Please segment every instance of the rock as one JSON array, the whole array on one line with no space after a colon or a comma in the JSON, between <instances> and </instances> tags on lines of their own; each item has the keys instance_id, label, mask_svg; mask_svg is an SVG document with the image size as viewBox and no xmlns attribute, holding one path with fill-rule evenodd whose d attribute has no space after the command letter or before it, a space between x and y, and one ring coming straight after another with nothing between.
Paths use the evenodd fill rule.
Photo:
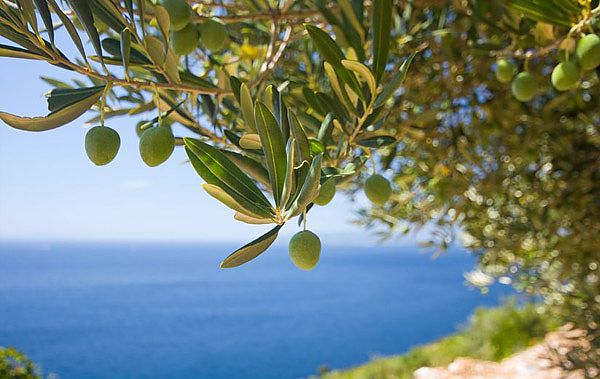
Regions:
<instances>
[{"instance_id":1,"label":"rock","mask_svg":"<svg viewBox=\"0 0 600 379\"><path fill-rule=\"evenodd\" d=\"M557 331L548 334L542 343L535 345L500 362L482 361L470 358L458 358L445 368L443 367L436 368L422 367L413 373L415 379L542 379L583 379L585 375L581 371L566 372L556 365L553 360L557 353L563 354L569 351L576 345L585 343L585 332L566 326Z\"/></svg>"}]
</instances>

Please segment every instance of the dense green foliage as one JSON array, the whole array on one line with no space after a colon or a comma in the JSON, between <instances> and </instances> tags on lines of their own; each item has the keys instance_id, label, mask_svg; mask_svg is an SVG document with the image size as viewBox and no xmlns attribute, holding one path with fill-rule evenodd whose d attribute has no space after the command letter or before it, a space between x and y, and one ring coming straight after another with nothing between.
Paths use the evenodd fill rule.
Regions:
<instances>
[{"instance_id":1,"label":"dense green foliage","mask_svg":"<svg viewBox=\"0 0 600 379\"><path fill-rule=\"evenodd\" d=\"M11 43L0 45L0 56L44 61L90 79L68 83L45 78L55 89L48 94L48 116L31 118L0 112L0 119L19 130L46 131L73 121L91 108L99 114L90 121L103 126L106 118L139 114L146 119L141 125L140 153L147 164L154 167L169 158L174 145L184 145L192 167L205 182L205 191L235 212L235 219L250 224L272 224L269 231L227 256L220 267L236 267L258 257L274 242L281 227L292 219L307 220L322 183L334 178L338 190L351 194L363 189L373 204L359 212L359 223L387 237L426 225L436 228L430 244L444 250L459 233L465 246L478 256L478 268L469 278L483 288L498 279L528 293L541 296L549 311L564 315L594 335L600 335L600 287L598 249L600 245L600 36L600 8L598 0L397 0L321 0L311 1L243 0L226 2L119 0L68 1L60 5L54 0L1 0L0 5L0 35ZM66 56L55 42L54 33L68 35L80 56ZM590 356L600 356L599 337ZM587 359L587 366L598 366L599 359ZM174 135L162 128L174 124Z\"/></svg>"},{"instance_id":2,"label":"dense green foliage","mask_svg":"<svg viewBox=\"0 0 600 379\"><path fill-rule=\"evenodd\" d=\"M327 379L363 379L386 378L410 379L415 370L423 366L432 367L446 366L458 357L468 357L484 360L499 361L540 341L545 334L558 326L560 321L545 316L538 311L534 305L528 305L524 307L517 307L511 301L498 308L478 308L465 327L457 333L433 343L412 349L403 355L384 358L378 358L362 366L344 371L334 372L320 376Z\"/></svg>"},{"instance_id":3,"label":"dense green foliage","mask_svg":"<svg viewBox=\"0 0 600 379\"><path fill-rule=\"evenodd\" d=\"M36 379L41 378L39 371L35 365L23 354L12 348L6 348L0 347L0 378L7 379Z\"/></svg>"}]
</instances>

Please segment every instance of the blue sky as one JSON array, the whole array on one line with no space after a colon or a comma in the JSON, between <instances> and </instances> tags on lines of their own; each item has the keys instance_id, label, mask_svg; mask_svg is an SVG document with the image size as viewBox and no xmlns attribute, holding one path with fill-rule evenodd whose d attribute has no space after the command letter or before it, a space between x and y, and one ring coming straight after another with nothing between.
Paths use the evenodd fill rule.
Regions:
<instances>
[{"instance_id":1,"label":"blue sky","mask_svg":"<svg viewBox=\"0 0 600 379\"><path fill-rule=\"evenodd\" d=\"M86 157L83 144L86 130L89 126L83 123L91 114L87 114L63 127L43 133L32 133L15 130L0 122L0 239L57 240L155 240L206 241L246 241L259 235L269 227L245 225L232 219L232 212L208 196L200 187L201 180L189 166L184 164L184 152L178 148L168 162L156 168L147 168L139 158L135 129L136 119L124 117L109 120L108 125L118 130L123 141L117 159L107 166L97 168ZM41 62L1 58L0 63L0 110L27 116L47 115L46 102L43 94L51 87L38 78L42 75L68 80L78 76ZM345 197L338 195L331 204L311 212L308 227L334 243L370 243L375 240L369 233L349 224L357 205L349 203ZM288 225L281 234L290 235L296 231L295 225Z\"/></svg>"}]
</instances>

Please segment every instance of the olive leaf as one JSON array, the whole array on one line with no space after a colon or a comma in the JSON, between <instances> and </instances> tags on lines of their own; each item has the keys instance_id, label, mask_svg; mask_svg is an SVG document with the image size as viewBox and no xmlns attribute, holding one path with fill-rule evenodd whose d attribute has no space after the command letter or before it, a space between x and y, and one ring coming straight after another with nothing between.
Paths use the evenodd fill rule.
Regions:
<instances>
[{"instance_id":1,"label":"olive leaf","mask_svg":"<svg viewBox=\"0 0 600 379\"><path fill-rule=\"evenodd\" d=\"M250 132L257 132L256 124L254 116L254 107L252 97L249 89L245 83L241 83L239 91L240 105L245 125Z\"/></svg>"},{"instance_id":2,"label":"olive leaf","mask_svg":"<svg viewBox=\"0 0 600 379\"><path fill-rule=\"evenodd\" d=\"M48 106L48 110L51 112L57 111L69 105L80 101L103 90L106 86L94 86L96 87L80 88L57 88L53 89L46 94Z\"/></svg>"},{"instance_id":3,"label":"olive leaf","mask_svg":"<svg viewBox=\"0 0 600 379\"><path fill-rule=\"evenodd\" d=\"M375 135L377 136L372 136L360 139L356 141L357 144L369 148L378 148L390 145L396 143L397 139L395 137L388 135Z\"/></svg>"},{"instance_id":4,"label":"olive leaf","mask_svg":"<svg viewBox=\"0 0 600 379\"><path fill-rule=\"evenodd\" d=\"M254 259L264 252L276 239L279 231L283 225L283 224L276 226L265 234L245 245L231 254L224 260L222 262L220 266L222 268L232 268L237 267Z\"/></svg>"},{"instance_id":5,"label":"olive leaf","mask_svg":"<svg viewBox=\"0 0 600 379\"><path fill-rule=\"evenodd\" d=\"M388 60L389 48L391 36L392 14L392 0L373 0L372 21L372 28L373 44L372 42L373 68L374 76L376 83L380 83L382 77Z\"/></svg>"},{"instance_id":6,"label":"olive leaf","mask_svg":"<svg viewBox=\"0 0 600 379\"><path fill-rule=\"evenodd\" d=\"M281 205L281 197L285 179L286 167L286 157L284 140L280 129L274 116L264 103L260 102L256 102L254 111L257 130L259 135L266 161L267 172L268 170L276 206Z\"/></svg>"},{"instance_id":7,"label":"olive leaf","mask_svg":"<svg viewBox=\"0 0 600 379\"><path fill-rule=\"evenodd\" d=\"M286 174L283 188L281 198L281 203L284 208L287 204L295 186L295 175L294 171L295 161L295 151L296 147L295 140L292 138L288 140L286 148L287 159L286 166Z\"/></svg>"},{"instance_id":8,"label":"olive leaf","mask_svg":"<svg viewBox=\"0 0 600 379\"><path fill-rule=\"evenodd\" d=\"M251 134L246 134L241 137L239 141L239 144L241 148L251 150L258 150L262 149L262 145L261 143L260 136L257 134L249 133Z\"/></svg>"},{"instance_id":9,"label":"olive leaf","mask_svg":"<svg viewBox=\"0 0 600 379\"><path fill-rule=\"evenodd\" d=\"M100 42L99 34L94 25L94 19L92 11L88 2L87 1L67 0L67 1L81 22L84 27L97 54L101 61L103 57L102 48Z\"/></svg>"},{"instance_id":10,"label":"olive leaf","mask_svg":"<svg viewBox=\"0 0 600 379\"><path fill-rule=\"evenodd\" d=\"M70 103L64 102L62 107L58 107L45 117L23 117L4 112L0 112L0 119L10 126L17 129L36 132L50 130L59 127L76 119L92 107L101 97L104 86L94 87L96 90L87 94L87 96Z\"/></svg>"},{"instance_id":11,"label":"olive leaf","mask_svg":"<svg viewBox=\"0 0 600 379\"><path fill-rule=\"evenodd\" d=\"M317 195L320 181L322 154L315 156L311 164L306 178L297 197L292 206L288 211L287 214L289 218L295 217L304 211L304 210L312 201Z\"/></svg>"},{"instance_id":12,"label":"olive leaf","mask_svg":"<svg viewBox=\"0 0 600 379\"><path fill-rule=\"evenodd\" d=\"M393 96L396 91L404 82L407 76L408 70L416 54L417 53L412 53L402 64L397 72L388 83L384 86L382 91L377 97L374 106L376 108L384 105L387 100Z\"/></svg>"},{"instance_id":13,"label":"olive leaf","mask_svg":"<svg viewBox=\"0 0 600 379\"><path fill-rule=\"evenodd\" d=\"M58 5L55 0L47 0L48 4L59 18L61 22L65 27L71 39L76 46L80 54L83 58L87 64L87 58L83 44L75 27L71 21L64 13Z\"/></svg>"},{"instance_id":14,"label":"olive leaf","mask_svg":"<svg viewBox=\"0 0 600 379\"><path fill-rule=\"evenodd\" d=\"M302 162L311 160L310 149L309 142L304 129L294 112L288 109L288 119L290 127L291 136L295 140L296 146L295 162L297 166L303 163Z\"/></svg>"},{"instance_id":15,"label":"olive leaf","mask_svg":"<svg viewBox=\"0 0 600 379\"><path fill-rule=\"evenodd\" d=\"M242 203L238 201L232 196L223 188L213 184L206 183L201 186L210 195L224 204L237 212L245 215L249 217L254 218L269 220L273 221L271 217L263 218L263 215L260 213L256 213L251 209L245 207L243 201Z\"/></svg>"},{"instance_id":16,"label":"olive leaf","mask_svg":"<svg viewBox=\"0 0 600 379\"><path fill-rule=\"evenodd\" d=\"M241 154L234 152L226 150L221 151L235 164L241 169L257 181L266 187L270 189L270 184L269 175L267 171L261 164L256 161Z\"/></svg>"},{"instance_id":17,"label":"olive leaf","mask_svg":"<svg viewBox=\"0 0 600 379\"><path fill-rule=\"evenodd\" d=\"M345 57L341 50L326 32L313 25L305 24L305 27L315 45L321 54L324 60L330 63L335 68L338 75L364 102L365 98L359 83L354 75L350 71L345 68L341 62Z\"/></svg>"},{"instance_id":18,"label":"olive leaf","mask_svg":"<svg viewBox=\"0 0 600 379\"><path fill-rule=\"evenodd\" d=\"M129 77L128 71L129 67L131 47L131 33L129 29L125 27L120 35L120 52L125 73L126 77Z\"/></svg>"},{"instance_id":19,"label":"olive leaf","mask_svg":"<svg viewBox=\"0 0 600 379\"><path fill-rule=\"evenodd\" d=\"M217 191L212 187L204 187L207 192L213 190L209 194L229 207L237 211L242 211L254 217L265 218L272 218L274 213L271 207L266 207L249 199L245 196L241 195L220 179L209 167L206 163L199 158L197 154L186 145L185 150L192 166L201 177L205 180L207 184L213 185L221 189L227 196ZM184 144L189 144L185 137Z\"/></svg>"},{"instance_id":20,"label":"olive leaf","mask_svg":"<svg viewBox=\"0 0 600 379\"><path fill-rule=\"evenodd\" d=\"M12 58L31 59L38 60L46 58L44 56L28 50L20 48L2 44L0 44L0 57L8 57Z\"/></svg>"},{"instance_id":21,"label":"olive leaf","mask_svg":"<svg viewBox=\"0 0 600 379\"><path fill-rule=\"evenodd\" d=\"M54 45L54 28L50 11L46 0L34 0L39 13L46 28L51 44Z\"/></svg>"},{"instance_id":22,"label":"olive leaf","mask_svg":"<svg viewBox=\"0 0 600 379\"><path fill-rule=\"evenodd\" d=\"M253 181L219 150L205 143L195 139L185 137L184 142L188 152L188 156L193 155L198 158L219 181L239 195L248 201L261 207L270 212L272 208L270 203ZM210 184L220 184L211 182L210 178L202 177Z\"/></svg>"},{"instance_id":23,"label":"olive leaf","mask_svg":"<svg viewBox=\"0 0 600 379\"><path fill-rule=\"evenodd\" d=\"M260 225L269 224L273 223L273 219L265 218L256 218L243 213L237 212L236 212L234 216L235 220L249 224L256 225Z\"/></svg>"}]
</instances>

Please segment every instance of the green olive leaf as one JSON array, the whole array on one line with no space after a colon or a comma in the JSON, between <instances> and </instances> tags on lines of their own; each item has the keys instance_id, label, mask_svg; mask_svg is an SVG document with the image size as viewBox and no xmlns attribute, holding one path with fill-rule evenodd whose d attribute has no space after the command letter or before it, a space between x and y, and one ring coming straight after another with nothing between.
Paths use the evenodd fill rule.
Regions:
<instances>
[{"instance_id":1,"label":"green olive leaf","mask_svg":"<svg viewBox=\"0 0 600 379\"><path fill-rule=\"evenodd\" d=\"M277 206L281 205L281 197L285 179L286 167L286 157L284 140L280 129L274 116L268 108L263 103L258 101L255 106L254 112L257 130L261 141L263 152L265 156L267 170L268 170L274 197Z\"/></svg>"},{"instance_id":2,"label":"green olive leaf","mask_svg":"<svg viewBox=\"0 0 600 379\"><path fill-rule=\"evenodd\" d=\"M389 82L384 86L382 91L377 97L375 102L374 107L377 108L384 105L388 99L390 99L393 95L404 82L407 76L408 70L416 54L417 53L412 53L402 64L399 69Z\"/></svg>"},{"instance_id":3,"label":"green olive leaf","mask_svg":"<svg viewBox=\"0 0 600 379\"><path fill-rule=\"evenodd\" d=\"M270 184L269 175L267 171L261 164L254 160L241 154L234 152L226 150L221 150L232 162L258 182L265 186L266 188L270 188Z\"/></svg>"},{"instance_id":4,"label":"green olive leaf","mask_svg":"<svg viewBox=\"0 0 600 379\"><path fill-rule=\"evenodd\" d=\"M265 234L245 245L228 256L220 265L221 268L232 268L237 267L254 259L264 252L276 239L279 231L283 225L278 225Z\"/></svg>"},{"instance_id":5,"label":"green olive leaf","mask_svg":"<svg viewBox=\"0 0 600 379\"><path fill-rule=\"evenodd\" d=\"M302 125L293 111L288 110L288 117L290 128L291 136L295 141L297 154L295 154L295 162L296 166L301 164L305 161L311 162L310 145L304 129Z\"/></svg>"},{"instance_id":6,"label":"green olive leaf","mask_svg":"<svg viewBox=\"0 0 600 379\"><path fill-rule=\"evenodd\" d=\"M195 139L185 137L184 141L189 155L193 155L199 159L210 171L213 175L221 181L226 187L230 188L235 192L248 201L262 207L267 210L271 211L271 205L267 199L253 181L219 150L207 144ZM209 183L219 185L219 183L213 183L204 177L202 178Z\"/></svg>"},{"instance_id":7,"label":"green olive leaf","mask_svg":"<svg viewBox=\"0 0 600 379\"><path fill-rule=\"evenodd\" d=\"M308 174L297 197L292 206L286 214L288 218L292 218L303 212L304 210L318 194L318 191L320 182L322 158L322 154L315 156L308 172Z\"/></svg>"},{"instance_id":8,"label":"green olive leaf","mask_svg":"<svg viewBox=\"0 0 600 379\"><path fill-rule=\"evenodd\" d=\"M76 119L92 107L101 97L104 86L99 87L92 87L98 89L87 96L54 111L44 117L22 117L4 112L0 112L0 119L10 126L17 129L36 132L50 130L66 124Z\"/></svg>"},{"instance_id":9,"label":"green olive leaf","mask_svg":"<svg viewBox=\"0 0 600 379\"><path fill-rule=\"evenodd\" d=\"M286 165L286 173L285 180L282 192L281 201L282 207L285 208L288 203L291 196L292 192L295 187L295 175L294 171L295 161L295 155L296 145L295 140L292 138L288 140L286 148L287 160Z\"/></svg>"},{"instance_id":10,"label":"green olive leaf","mask_svg":"<svg viewBox=\"0 0 600 379\"><path fill-rule=\"evenodd\" d=\"M44 24L50 40L51 44L54 45L54 28L52 19L48 4L46 0L35 0L35 4L41 17Z\"/></svg>"},{"instance_id":11,"label":"green olive leaf","mask_svg":"<svg viewBox=\"0 0 600 379\"><path fill-rule=\"evenodd\" d=\"M254 106L252 97L249 89L245 83L241 83L239 91L240 105L243 117L248 131L256 133L257 131L256 124L254 116Z\"/></svg>"},{"instance_id":12,"label":"green olive leaf","mask_svg":"<svg viewBox=\"0 0 600 379\"><path fill-rule=\"evenodd\" d=\"M372 45L373 67L372 71L373 71L376 83L379 84L384 73L388 58L391 33L392 19L393 12L392 11L393 0L373 0L372 19L372 36L373 40Z\"/></svg>"}]
</instances>

